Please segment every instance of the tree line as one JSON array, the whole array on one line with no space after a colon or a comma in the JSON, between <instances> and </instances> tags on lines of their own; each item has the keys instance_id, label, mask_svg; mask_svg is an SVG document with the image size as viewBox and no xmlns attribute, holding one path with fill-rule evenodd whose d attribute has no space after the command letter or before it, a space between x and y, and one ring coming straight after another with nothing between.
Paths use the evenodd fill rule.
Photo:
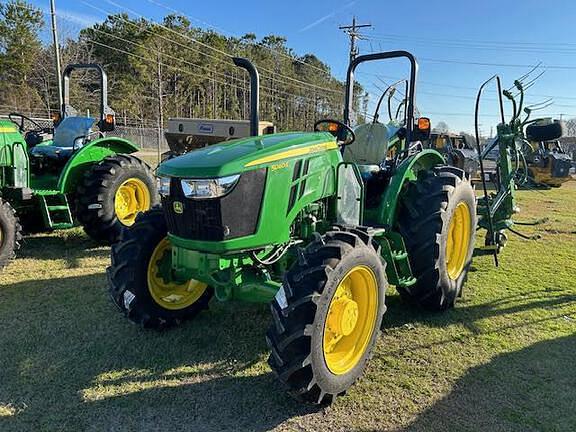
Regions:
<instances>
[{"instance_id":1,"label":"tree line","mask_svg":"<svg viewBox=\"0 0 576 432\"><path fill-rule=\"evenodd\" d=\"M63 66L70 63L99 63L106 69L109 81L109 104L116 112L119 125L163 127L168 117L190 117L236 119L249 118L249 78L245 71L234 66L232 56L246 57L257 65L261 76L261 119L273 122L279 130L308 130L317 119L329 117L341 118L345 84L332 75L329 67L314 54L297 55L287 44L286 37L269 35L259 39L252 32L237 38L193 26L186 17L175 14L167 15L158 23L142 18L135 19L124 13L107 16L104 21L82 29L75 35L59 43ZM43 41L40 35L46 25L41 10L23 0L11 0L0 5L0 112L18 111L44 117L59 111L58 84L52 45ZM71 87L71 102L79 111L95 113L98 108L97 78L88 72L74 74ZM356 83L355 111L363 113L368 102L366 92Z\"/></svg>"}]
</instances>

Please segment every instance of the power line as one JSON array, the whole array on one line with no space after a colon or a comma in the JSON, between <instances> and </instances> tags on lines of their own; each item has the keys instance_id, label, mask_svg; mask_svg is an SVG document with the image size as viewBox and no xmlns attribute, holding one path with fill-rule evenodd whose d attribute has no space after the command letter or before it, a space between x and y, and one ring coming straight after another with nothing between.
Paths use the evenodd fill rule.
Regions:
<instances>
[{"instance_id":1,"label":"power line","mask_svg":"<svg viewBox=\"0 0 576 432\"><path fill-rule=\"evenodd\" d=\"M155 65L159 65L168 69L174 70L189 76L199 77L209 79L219 84L223 85L227 85L243 91L247 91L245 89L235 84L215 79L215 78L208 75L200 75L184 69L175 66L160 62L123 50L119 48L108 45L91 39L87 39L88 42L110 49L147 62ZM261 88L271 91L277 91L266 87ZM165 55L160 50L155 52ZM287 93L293 96L298 96L298 95Z\"/></svg>"},{"instance_id":2,"label":"power line","mask_svg":"<svg viewBox=\"0 0 576 432\"><path fill-rule=\"evenodd\" d=\"M468 117L473 118L474 114L472 113L463 113L441 112L426 111L425 110L426 114L437 115L455 116ZM550 117L559 118L560 116L567 117L572 117L576 118L576 114L562 113L542 113L541 117ZM495 117L499 118L501 116L498 114L480 114L480 117Z\"/></svg>"},{"instance_id":3,"label":"power line","mask_svg":"<svg viewBox=\"0 0 576 432\"><path fill-rule=\"evenodd\" d=\"M516 64L500 63L478 62L455 60L441 59L427 58L423 57L419 59L426 62L437 63L459 64L464 65L484 66L497 67L520 68L531 68L535 66L532 64ZM566 70L576 70L576 66L566 65L544 65L545 69Z\"/></svg>"},{"instance_id":4,"label":"power line","mask_svg":"<svg viewBox=\"0 0 576 432\"><path fill-rule=\"evenodd\" d=\"M421 85L435 86L436 87L457 89L468 90L474 90L475 92L479 89L477 87L467 86L462 86L445 83L423 80L418 80L419 87ZM576 100L576 97L565 96L545 94L530 93L530 96L534 97L543 98L563 99L568 100ZM401 79L401 77L395 76L386 75L364 71L359 71L355 73L358 75L368 75L376 77L380 77L395 80ZM466 96L467 97L475 98L475 94ZM419 90L418 94L425 94L427 93Z\"/></svg>"},{"instance_id":5,"label":"power line","mask_svg":"<svg viewBox=\"0 0 576 432\"><path fill-rule=\"evenodd\" d=\"M123 9L134 15L146 20L172 33L196 43L204 47L212 50L229 58L235 57L232 54L213 47L192 37L187 34L180 33L164 25L149 19L135 11L119 4L111 0L104 0L108 3L120 9ZM276 75L290 81L305 85L309 87L314 88L328 92L337 93L341 93L338 91L323 87L281 74L259 66L260 71L266 71L272 75ZM94 7L87 2L83 1L81 2L91 7ZM214 57L206 53L202 54L212 57Z\"/></svg>"},{"instance_id":6,"label":"power line","mask_svg":"<svg viewBox=\"0 0 576 432\"><path fill-rule=\"evenodd\" d=\"M576 49L572 48L557 48L555 49L547 48L508 46L501 46L477 44L471 44L461 43L457 41L443 43L425 40L412 40L408 38L407 39L397 40L393 38L380 38L372 36L366 39L369 41L384 41L390 43L401 43L405 46L407 44L415 46L430 48L430 47L443 48L460 49L471 50L504 51L528 54L548 54L552 53L561 54L572 54L576 53Z\"/></svg>"},{"instance_id":7,"label":"power line","mask_svg":"<svg viewBox=\"0 0 576 432\"><path fill-rule=\"evenodd\" d=\"M376 38L378 37L395 39L403 41L410 40L415 40L427 42L446 42L451 43L456 40L460 43L481 44L507 46L525 46L548 47L569 46L576 47L576 43L572 43L559 41L551 42L536 42L506 41L484 40L477 40L462 38L451 38L453 39L442 38L409 36L397 34L383 33L372 33Z\"/></svg>"},{"instance_id":8,"label":"power line","mask_svg":"<svg viewBox=\"0 0 576 432\"><path fill-rule=\"evenodd\" d=\"M209 79L221 85L227 85L243 91L247 91L245 89L235 84L218 80L207 75L200 75L175 66L155 61L155 60L144 57L119 48L115 47L96 41L89 39L85 39L89 42L124 54L144 61L170 69L175 70L186 75L197 77L201 77ZM319 101L313 98L284 91L261 86L262 89L294 97L299 99ZM294 102L287 98L284 98L270 94L264 94L265 97L274 97L285 101Z\"/></svg>"},{"instance_id":9,"label":"power line","mask_svg":"<svg viewBox=\"0 0 576 432\"><path fill-rule=\"evenodd\" d=\"M448 59L441 59L425 57L420 57L417 59L421 62L439 63L454 64L497 67L520 68L528 69L534 67L534 64L521 64L499 63L484 62L474 61L452 60ZM544 65L543 67L546 69L561 70L576 70L576 66L570 65Z\"/></svg>"},{"instance_id":10,"label":"power line","mask_svg":"<svg viewBox=\"0 0 576 432\"><path fill-rule=\"evenodd\" d=\"M211 69L206 66L190 62L182 58L173 56L157 49L156 52L167 58L189 65L202 68L208 73L220 76L224 79L232 79L241 83L245 82L241 78ZM152 62L152 60L107 44L87 38L84 39L88 42L126 54L141 60ZM94 31L111 37L115 39L142 49L150 51L150 47L145 46L103 30L93 28ZM264 86L261 86L261 89L267 90L272 93L282 94L293 97L316 102L322 101L318 99ZM209 79L223 85L230 85L236 88L245 91L245 89L233 84L214 79L212 76L206 75L193 74L193 76ZM162 66L184 73L188 75L192 75L189 71L162 63ZM180 44L174 40L165 38L160 35L156 35L169 42L174 43L186 49L190 49L190 47ZM70 20L68 17L58 15L61 19ZM295 85L278 80L281 84ZM283 100L290 101L288 98L279 98ZM134 22L126 21L131 24L136 25ZM303 89L305 87L295 86L297 88Z\"/></svg>"},{"instance_id":11,"label":"power line","mask_svg":"<svg viewBox=\"0 0 576 432\"><path fill-rule=\"evenodd\" d=\"M194 67L198 67L203 69L209 72L222 76L227 79L231 78L236 80L241 81L241 79L209 68L208 66L195 63L186 60L180 57L176 57L165 53L159 50L155 50L164 56L164 57L175 60ZM97 28L90 29L96 32L113 38L122 42L127 43L138 48L145 50L150 50L150 47L132 41L121 37L110 32L105 31ZM175 40L166 38L161 35L155 35L161 38L161 39L185 48L189 48L184 45L179 43ZM57 15L61 18L65 20L69 19L64 16ZM85 39L93 43L95 43L91 39Z\"/></svg>"},{"instance_id":12,"label":"power line","mask_svg":"<svg viewBox=\"0 0 576 432\"><path fill-rule=\"evenodd\" d=\"M281 100L287 101L291 104L293 113L300 109L308 110L308 107L313 107L314 111L325 111L328 103L326 96L321 94L317 96L311 97L293 93L286 92L278 89L262 86L262 88L269 91L269 94L264 93L263 96L273 102L270 106L274 111L274 104ZM122 53L130 57L139 59L157 66L179 71L183 74L192 76L205 78L223 85L232 87L246 92L246 89L232 83L218 80L213 77L219 72L206 68L212 76L196 74L178 67L166 64L160 61L156 61L123 49L112 46L89 38L84 38L86 42L103 47L107 49ZM93 27L93 30L109 35L115 39L150 51L148 48L129 40ZM327 89L313 84L297 80L290 77L285 77L293 81L301 83L308 87L318 88L336 94L342 94L337 90ZM283 75L272 72L272 77L277 81L302 90L311 90L303 86L299 86L292 83L289 84L278 79L277 76L283 77ZM197 67L197 66L204 67L164 53L163 55L181 62L185 62ZM176 34L179 34L172 29L160 24L152 22L152 23ZM209 56L211 55L203 51L198 51L205 55ZM113 15L105 11L99 10L107 15ZM236 78L224 75L225 79ZM151 22L143 17L142 17L144 22ZM188 46L183 46L187 49L195 50ZM278 94L283 94L290 97L282 97ZM290 107L287 107L287 113L290 113ZM123 19L123 17L116 15L116 18ZM132 24L137 26L135 22L129 21ZM230 54L226 53L226 57L230 57ZM87 6L93 6L84 2ZM171 39L170 43L175 43ZM223 61L221 58L216 60ZM194 39L189 36L188 39ZM159 49L157 52L162 53Z\"/></svg>"},{"instance_id":13,"label":"power line","mask_svg":"<svg viewBox=\"0 0 576 432\"><path fill-rule=\"evenodd\" d=\"M222 64L223 60L207 53L204 51L196 49L178 42L174 39L168 38L160 34L152 33L152 29L144 29L144 31L154 36L155 36L186 49L214 59ZM97 11L108 16L114 16L114 18L126 23L135 27L139 27L139 25L130 20L114 14L110 12L85 2L82 2ZM186 35L178 33L175 30L153 21L148 21L153 24L185 38L191 39L193 41L197 40ZM313 87L326 91L330 91L338 94L339 92L309 83L296 80L297 81L306 84L306 88ZM295 87L304 89L304 87L275 78L279 82L286 85L290 85ZM194 66L206 68L206 66L198 64L193 64ZM104 31L94 28L91 30L102 32ZM260 68L260 70L268 71L269 70ZM109 33L108 34L114 37L118 37ZM230 59L233 56L227 55ZM283 75L278 75L283 77Z\"/></svg>"},{"instance_id":14,"label":"power line","mask_svg":"<svg viewBox=\"0 0 576 432\"><path fill-rule=\"evenodd\" d=\"M211 24L193 17L171 7L166 5L161 2L154 0L146 0L150 3L154 4L178 15L188 18L188 19L197 21L200 23L213 28L219 32L231 35L232 36L238 38L238 36L231 32L225 30L220 27L215 26ZM246 42L254 46L261 47L278 54L282 56L291 60L319 71L332 77L331 72L306 62L298 58L274 49L265 45L261 44L257 44L253 42L247 41Z\"/></svg>"}]
</instances>

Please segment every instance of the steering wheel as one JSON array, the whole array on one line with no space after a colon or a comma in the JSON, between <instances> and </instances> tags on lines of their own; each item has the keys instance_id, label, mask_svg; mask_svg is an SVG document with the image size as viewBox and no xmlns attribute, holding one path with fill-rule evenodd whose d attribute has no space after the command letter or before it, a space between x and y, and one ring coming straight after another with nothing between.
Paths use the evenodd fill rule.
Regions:
<instances>
[{"instance_id":1,"label":"steering wheel","mask_svg":"<svg viewBox=\"0 0 576 432\"><path fill-rule=\"evenodd\" d=\"M318 120L314 125L314 132L328 132L332 134L337 140L339 145L344 146L350 145L356 140L356 136L352 128L342 122L336 120L328 119ZM324 128L322 127L324 124Z\"/></svg>"},{"instance_id":2,"label":"steering wheel","mask_svg":"<svg viewBox=\"0 0 576 432\"><path fill-rule=\"evenodd\" d=\"M28 133L35 133L39 134L48 132L49 128L42 127L39 123L22 114L18 113L9 113L8 117L10 121L17 125L20 132L23 133L25 132L24 123L26 121L30 122L36 128L26 131ZM13 117L19 117L20 121L15 120Z\"/></svg>"}]
</instances>

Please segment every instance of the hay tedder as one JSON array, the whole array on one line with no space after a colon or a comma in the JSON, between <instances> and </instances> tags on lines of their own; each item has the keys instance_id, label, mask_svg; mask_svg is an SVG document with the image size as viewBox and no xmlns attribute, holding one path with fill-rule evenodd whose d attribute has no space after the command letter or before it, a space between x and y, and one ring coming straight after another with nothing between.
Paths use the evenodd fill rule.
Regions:
<instances>
[{"instance_id":1,"label":"hay tedder","mask_svg":"<svg viewBox=\"0 0 576 432\"><path fill-rule=\"evenodd\" d=\"M559 140L563 134L563 124L556 120L547 118L545 119L540 119L526 128L526 138L524 152L527 164L527 180L532 186L545 188L554 187L559 187L566 182L572 180L570 173L572 162L572 158L565 151Z\"/></svg>"},{"instance_id":2,"label":"hay tedder","mask_svg":"<svg viewBox=\"0 0 576 432\"><path fill-rule=\"evenodd\" d=\"M487 194L478 206L472 185L463 170L447 165L441 153L421 146L430 134L430 120L414 116L417 63L412 54L401 50L357 57L348 68L343 121L320 120L312 133L280 133L234 140L198 149L163 162L158 169L162 207L143 213L112 248L112 263L108 269L109 289L114 302L129 319L146 328L164 328L192 318L208 307L211 298L271 303L272 323L265 336L271 352L268 363L283 385L298 399L315 403L328 403L346 391L360 377L376 343L386 306L385 297L389 283L395 286L404 301L436 311L450 309L462 292L472 259L477 228L487 228L486 247L496 255L503 243L502 231L512 224L514 170L509 159L519 128L502 123L499 127L502 184L495 197ZM367 62L404 57L411 67L404 118L386 123L373 122L352 129L354 73L359 65ZM253 107L251 118L253 136L258 126L257 97L258 73L246 60L239 63L251 73Z\"/></svg>"},{"instance_id":3,"label":"hay tedder","mask_svg":"<svg viewBox=\"0 0 576 432\"><path fill-rule=\"evenodd\" d=\"M105 136L115 128L114 112L107 106L107 76L99 65L90 64L68 65L63 74L63 106L53 129L21 114L11 113L8 120L0 120L0 267L5 266L15 255L21 240L21 221L27 229L35 231L70 228L78 222L93 239L112 243L118 239L121 229L134 223L137 212L148 210L158 201L154 177L148 165L131 154L138 151L138 147L124 139ZM70 104L69 93L71 73L78 69L87 69L97 71L100 81L100 115L98 119L79 116Z\"/></svg>"}]
</instances>

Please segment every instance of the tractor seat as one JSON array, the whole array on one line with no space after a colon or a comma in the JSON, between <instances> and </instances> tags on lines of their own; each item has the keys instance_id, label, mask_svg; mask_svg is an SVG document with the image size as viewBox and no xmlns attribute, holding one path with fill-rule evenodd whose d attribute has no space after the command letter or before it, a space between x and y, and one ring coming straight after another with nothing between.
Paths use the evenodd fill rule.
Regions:
<instances>
[{"instance_id":1,"label":"tractor seat","mask_svg":"<svg viewBox=\"0 0 576 432\"><path fill-rule=\"evenodd\" d=\"M54 132L52 143L45 145L38 145L33 147L29 151L32 168L32 172L41 173L48 171L59 171L67 162L71 157L73 153L84 145L86 139L91 133L91 129L94 123L94 119L86 117L69 117L62 120Z\"/></svg>"},{"instance_id":2,"label":"tractor seat","mask_svg":"<svg viewBox=\"0 0 576 432\"><path fill-rule=\"evenodd\" d=\"M370 166L377 165L385 161L387 156L389 139L397 132L399 128L393 125L386 125L379 123L369 123L358 126L354 131L357 139L350 145L345 147L343 158L347 162L353 162L359 165L366 165Z\"/></svg>"}]
</instances>

